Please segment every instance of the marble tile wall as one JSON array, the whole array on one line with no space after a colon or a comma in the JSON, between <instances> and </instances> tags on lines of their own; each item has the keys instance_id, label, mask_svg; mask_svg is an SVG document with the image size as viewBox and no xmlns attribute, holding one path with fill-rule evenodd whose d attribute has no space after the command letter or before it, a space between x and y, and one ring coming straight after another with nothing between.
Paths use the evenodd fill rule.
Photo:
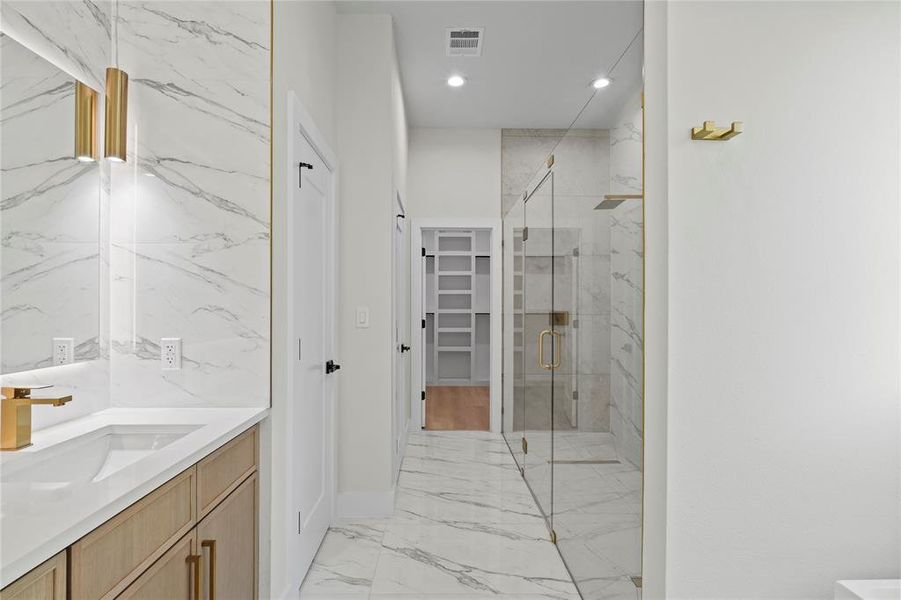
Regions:
<instances>
[{"instance_id":1,"label":"marble tile wall","mask_svg":"<svg viewBox=\"0 0 901 600\"><path fill-rule=\"evenodd\" d=\"M99 222L100 180L98 162L79 162L74 156L75 79L5 34L0 34L0 77L2 84L0 131L1 198L0 207L0 263L2 319L0 373L7 374L52 366L52 337L73 337L75 361L99 359Z\"/></svg>"},{"instance_id":2,"label":"marble tile wall","mask_svg":"<svg viewBox=\"0 0 901 600\"><path fill-rule=\"evenodd\" d=\"M103 368L101 378L91 371L90 390L79 390L80 406L94 410L104 407L91 393L101 394L108 406L248 406L269 404L270 208L269 151L270 3L264 0L199 2L119 2L117 11L109 1L4 1L0 6L0 28L48 60L102 91L105 67L116 63L129 74L129 157L124 165L102 160L99 226L101 350L104 360L85 363ZM158 346L162 337L182 337L183 367L180 371L161 371ZM57 377L76 387L72 368ZM70 410L66 414L72 419L82 409ZM43 426L36 410L36 427Z\"/></svg>"},{"instance_id":3,"label":"marble tile wall","mask_svg":"<svg viewBox=\"0 0 901 600\"><path fill-rule=\"evenodd\" d=\"M610 343L611 365L611 400L610 411L611 429L619 455L639 469L642 463L643 378L643 214L641 201L627 201L610 211L611 256L610 287L612 313ZM610 159L611 194L642 194L642 141L640 96L636 95L624 110L611 134Z\"/></svg>"},{"instance_id":4,"label":"marble tile wall","mask_svg":"<svg viewBox=\"0 0 901 600\"><path fill-rule=\"evenodd\" d=\"M270 3L265 1L229 2L152 2L120 2L118 64L130 74L129 162L112 166L111 247L111 352L113 404L129 406L252 406L269 404L270 238L269 149ZM160 370L160 338L182 338L182 370Z\"/></svg>"},{"instance_id":5,"label":"marble tile wall","mask_svg":"<svg viewBox=\"0 0 901 600\"><path fill-rule=\"evenodd\" d=\"M108 310L109 171L104 161L88 165L32 153L27 156L27 168L9 163L11 155L4 151L3 190L3 260L24 261L14 277L4 268L4 301L21 296L32 306L59 320L70 320L78 325L65 328L65 332L28 326L28 331L3 330L3 383L11 385L45 382L55 384L59 393L71 393L77 400L59 409L33 411L33 426L38 429L109 406ZM85 0L81 2L4 0L0 5L0 30L4 36L3 67L7 77L16 57L8 55L7 39L31 51L32 63L26 69L30 76L47 74L55 69L100 91L110 52L110 2L99 0ZM7 117L17 111L9 111L12 90L4 85L4 149L24 150L23 139L42 152L72 153L72 137L39 140L33 122L31 136L23 135ZM21 371L49 364L50 335L76 338L76 359L85 361L72 365ZM33 94L31 118L41 112L41 123L72 116L57 104L36 102ZM28 83L32 91L47 86L51 80L40 76ZM33 356L21 362L18 351L30 345Z\"/></svg>"}]
</instances>

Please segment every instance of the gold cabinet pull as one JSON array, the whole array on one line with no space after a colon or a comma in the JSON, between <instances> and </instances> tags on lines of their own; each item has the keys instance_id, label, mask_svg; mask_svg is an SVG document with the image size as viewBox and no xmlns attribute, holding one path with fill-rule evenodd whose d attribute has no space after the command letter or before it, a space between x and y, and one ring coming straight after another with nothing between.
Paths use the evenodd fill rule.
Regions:
<instances>
[{"instance_id":1,"label":"gold cabinet pull","mask_svg":"<svg viewBox=\"0 0 901 600\"><path fill-rule=\"evenodd\" d=\"M210 554L209 577L209 600L215 600L216 596L216 540L202 540L201 546L209 549Z\"/></svg>"},{"instance_id":2,"label":"gold cabinet pull","mask_svg":"<svg viewBox=\"0 0 901 600\"><path fill-rule=\"evenodd\" d=\"M544 362L544 337L553 333L551 329L545 329L539 333L537 342L538 356L538 366L543 369L547 370L551 370L553 368L552 364L548 364Z\"/></svg>"},{"instance_id":3,"label":"gold cabinet pull","mask_svg":"<svg viewBox=\"0 0 901 600\"><path fill-rule=\"evenodd\" d=\"M553 361L550 366L551 369L559 368L562 362L562 335L557 331L552 329L551 333L553 340Z\"/></svg>"},{"instance_id":4,"label":"gold cabinet pull","mask_svg":"<svg viewBox=\"0 0 901 600\"><path fill-rule=\"evenodd\" d=\"M192 600L202 600L202 571L201 567L202 555L189 555L186 559L186 563L193 565L193 593Z\"/></svg>"}]
</instances>

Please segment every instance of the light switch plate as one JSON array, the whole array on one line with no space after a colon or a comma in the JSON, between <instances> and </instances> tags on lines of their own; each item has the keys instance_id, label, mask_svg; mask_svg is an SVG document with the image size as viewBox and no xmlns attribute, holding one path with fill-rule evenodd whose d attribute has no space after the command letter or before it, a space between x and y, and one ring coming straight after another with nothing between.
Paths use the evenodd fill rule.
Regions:
<instances>
[{"instance_id":1,"label":"light switch plate","mask_svg":"<svg viewBox=\"0 0 901 600\"><path fill-rule=\"evenodd\" d=\"M357 328L370 328L370 314L369 307L361 306L356 308L355 324Z\"/></svg>"}]
</instances>

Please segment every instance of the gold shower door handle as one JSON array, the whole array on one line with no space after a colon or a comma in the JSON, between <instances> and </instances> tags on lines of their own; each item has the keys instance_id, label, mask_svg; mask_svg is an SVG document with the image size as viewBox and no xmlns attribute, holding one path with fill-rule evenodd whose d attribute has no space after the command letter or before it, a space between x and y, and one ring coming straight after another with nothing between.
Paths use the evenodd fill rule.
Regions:
<instances>
[{"instance_id":1,"label":"gold shower door handle","mask_svg":"<svg viewBox=\"0 0 901 600\"><path fill-rule=\"evenodd\" d=\"M544 336L553 334L553 331L549 329L545 329L539 333L537 341L538 359L538 366L543 369L550 370L554 368L553 365L544 362Z\"/></svg>"},{"instance_id":2,"label":"gold shower door handle","mask_svg":"<svg viewBox=\"0 0 901 600\"><path fill-rule=\"evenodd\" d=\"M553 338L553 361L551 364L551 369L555 369L560 367L562 362L562 336L557 330L552 330L551 334Z\"/></svg>"}]
</instances>

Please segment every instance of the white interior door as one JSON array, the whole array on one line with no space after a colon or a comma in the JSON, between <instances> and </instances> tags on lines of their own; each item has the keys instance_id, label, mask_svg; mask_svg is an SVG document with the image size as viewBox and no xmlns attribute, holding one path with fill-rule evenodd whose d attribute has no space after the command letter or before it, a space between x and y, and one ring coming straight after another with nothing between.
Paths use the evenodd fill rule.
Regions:
<instances>
[{"instance_id":1,"label":"white interior door","mask_svg":"<svg viewBox=\"0 0 901 600\"><path fill-rule=\"evenodd\" d=\"M403 205L398 197L395 205L397 210L393 234L394 248L394 348L395 353L394 368L394 388L393 435L394 439L393 462L395 477L399 474L403 451L407 417L407 386L406 353L409 349L404 334L404 325L407 321L406 300L407 300L406 281L404 270L405 260L405 215Z\"/></svg>"},{"instance_id":2,"label":"white interior door","mask_svg":"<svg viewBox=\"0 0 901 600\"><path fill-rule=\"evenodd\" d=\"M331 171L298 126L293 126L290 157L293 180L289 184L289 253L290 299L289 316L291 361L288 404L290 417L289 474L292 480L287 487L290 493L288 526L296 529L289 565L303 575L311 562L331 522L333 501L333 375L327 375L326 366L334 347L334 277L334 177Z\"/></svg>"},{"instance_id":3,"label":"white interior door","mask_svg":"<svg viewBox=\"0 0 901 600\"><path fill-rule=\"evenodd\" d=\"M420 372L420 382L421 386L419 402L420 404L420 418L419 427L424 430L426 422L426 389L428 381L428 361L433 361L434 357L430 355L428 351L427 334L427 261L424 241L421 249L420 247L421 260L419 266L421 274L420 283L420 305L421 309L420 346L421 351Z\"/></svg>"}]
</instances>

